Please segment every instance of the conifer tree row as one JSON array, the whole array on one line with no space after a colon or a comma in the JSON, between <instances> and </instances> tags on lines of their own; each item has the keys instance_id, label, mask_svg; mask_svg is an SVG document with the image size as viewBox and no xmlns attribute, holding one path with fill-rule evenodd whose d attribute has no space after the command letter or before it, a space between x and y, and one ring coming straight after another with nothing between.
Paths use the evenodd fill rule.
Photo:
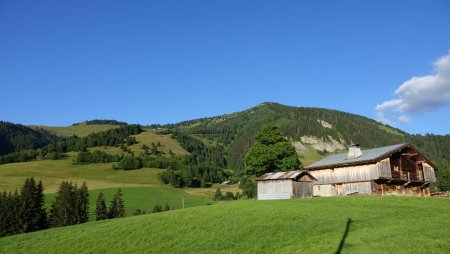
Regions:
<instances>
[{"instance_id":1,"label":"conifer tree row","mask_svg":"<svg viewBox=\"0 0 450 254\"><path fill-rule=\"evenodd\" d=\"M10 193L3 192L0 196L0 236L4 236L9 235L26 232L30 232L47 228L48 227L47 218L47 214L44 205L45 197L43 191L44 190L41 180L37 184L34 178L27 178L24 184L19 192Z\"/></svg>"}]
</instances>

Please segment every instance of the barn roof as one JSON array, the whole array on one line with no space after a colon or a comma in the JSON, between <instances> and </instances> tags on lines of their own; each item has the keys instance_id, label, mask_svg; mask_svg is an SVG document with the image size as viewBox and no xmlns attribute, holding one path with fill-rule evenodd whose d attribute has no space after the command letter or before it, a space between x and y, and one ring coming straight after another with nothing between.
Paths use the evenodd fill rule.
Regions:
<instances>
[{"instance_id":1,"label":"barn roof","mask_svg":"<svg viewBox=\"0 0 450 254\"><path fill-rule=\"evenodd\" d=\"M347 153L343 153L331 155L308 166L304 169L312 170L316 169L325 168L344 166L356 165L368 163L372 163L377 162L383 159L388 157L394 153L401 150L406 147L411 145L404 143L388 146L372 149L362 150L362 156L354 158L348 158Z\"/></svg>"},{"instance_id":2,"label":"barn roof","mask_svg":"<svg viewBox=\"0 0 450 254\"><path fill-rule=\"evenodd\" d=\"M279 172L273 172L267 173L261 176L257 179L257 181L276 180L295 179L296 179L301 176L306 174L312 178L310 179L317 180L306 170L295 170L297 171Z\"/></svg>"}]
</instances>

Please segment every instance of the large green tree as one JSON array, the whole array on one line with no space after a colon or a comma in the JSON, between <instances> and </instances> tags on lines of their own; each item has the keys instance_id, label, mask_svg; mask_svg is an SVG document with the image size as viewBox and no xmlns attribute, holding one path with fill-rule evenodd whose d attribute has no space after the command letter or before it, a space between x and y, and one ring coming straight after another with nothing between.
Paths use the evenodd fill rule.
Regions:
<instances>
[{"instance_id":1,"label":"large green tree","mask_svg":"<svg viewBox=\"0 0 450 254\"><path fill-rule=\"evenodd\" d=\"M292 170L298 169L301 165L297 154L294 147L288 139L283 134L277 126L269 125L262 128L254 137L255 143L251 149L247 153L244 157L245 169L246 174L253 175L261 175L267 172L272 172Z\"/></svg>"},{"instance_id":2,"label":"large green tree","mask_svg":"<svg viewBox=\"0 0 450 254\"><path fill-rule=\"evenodd\" d=\"M450 189L450 165L447 165L438 171L436 175L437 175L437 184L440 190L443 191L449 191Z\"/></svg>"}]
</instances>

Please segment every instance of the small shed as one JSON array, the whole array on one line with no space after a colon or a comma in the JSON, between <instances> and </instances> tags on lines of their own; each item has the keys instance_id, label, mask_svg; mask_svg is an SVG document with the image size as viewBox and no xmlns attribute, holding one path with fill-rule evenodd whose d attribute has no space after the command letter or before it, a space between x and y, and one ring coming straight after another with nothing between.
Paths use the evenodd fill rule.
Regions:
<instances>
[{"instance_id":1,"label":"small shed","mask_svg":"<svg viewBox=\"0 0 450 254\"><path fill-rule=\"evenodd\" d=\"M281 172L277 172L267 173L263 175L257 179L257 199L260 200L285 199L298 198L313 197L313 183L316 179L306 170L295 170L297 171Z\"/></svg>"}]
</instances>

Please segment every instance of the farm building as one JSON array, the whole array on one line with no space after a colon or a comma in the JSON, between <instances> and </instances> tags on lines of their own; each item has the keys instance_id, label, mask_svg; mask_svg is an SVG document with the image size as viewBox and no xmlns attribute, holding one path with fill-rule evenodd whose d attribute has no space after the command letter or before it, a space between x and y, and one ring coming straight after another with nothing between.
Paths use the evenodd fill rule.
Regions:
<instances>
[{"instance_id":1,"label":"farm building","mask_svg":"<svg viewBox=\"0 0 450 254\"><path fill-rule=\"evenodd\" d=\"M306 167L317 180L314 184L314 196L370 195L405 195L430 196L429 187L430 183L435 182L435 166L424 156L417 151L414 147L409 144L398 144L389 146L365 150L361 150L359 145L350 145L348 153L337 154L331 155Z\"/></svg>"},{"instance_id":2,"label":"farm building","mask_svg":"<svg viewBox=\"0 0 450 254\"><path fill-rule=\"evenodd\" d=\"M257 200L282 199L313 197L313 182L315 179L308 171L302 170L296 170L298 171L283 172L267 173L263 175L257 179Z\"/></svg>"}]
</instances>

